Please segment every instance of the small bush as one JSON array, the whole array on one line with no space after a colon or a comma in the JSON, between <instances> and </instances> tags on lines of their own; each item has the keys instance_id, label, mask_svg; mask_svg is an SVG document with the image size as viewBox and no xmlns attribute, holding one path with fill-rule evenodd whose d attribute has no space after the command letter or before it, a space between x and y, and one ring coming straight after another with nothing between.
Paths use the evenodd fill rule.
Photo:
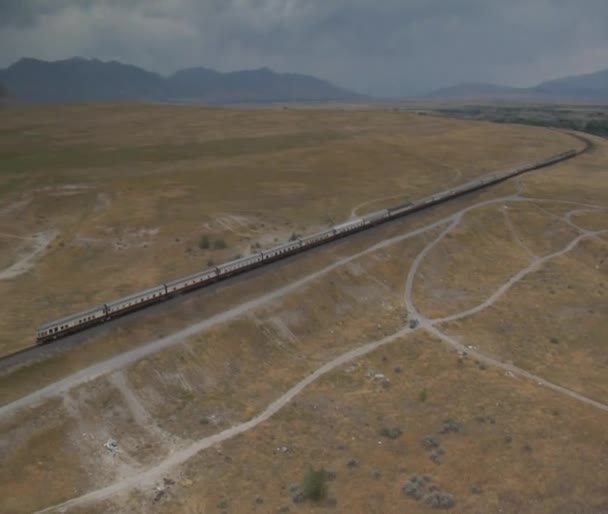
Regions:
<instances>
[{"instance_id":1,"label":"small bush","mask_svg":"<svg viewBox=\"0 0 608 514\"><path fill-rule=\"evenodd\" d=\"M390 428L386 427L383 427L380 431L380 435L387 438L392 439L396 439L400 436L402 435L402 431L397 427Z\"/></svg>"},{"instance_id":2,"label":"small bush","mask_svg":"<svg viewBox=\"0 0 608 514\"><path fill-rule=\"evenodd\" d=\"M418 398L419 401L423 403L424 401L425 403L428 397L428 394L426 389L422 389L419 393Z\"/></svg>"},{"instance_id":3,"label":"small bush","mask_svg":"<svg viewBox=\"0 0 608 514\"><path fill-rule=\"evenodd\" d=\"M425 449L430 450L441 447L440 446L440 440L435 437L431 435L427 436L423 439L422 444Z\"/></svg>"},{"instance_id":4,"label":"small bush","mask_svg":"<svg viewBox=\"0 0 608 514\"><path fill-rule=\"evenodd\" d=\"M452 495L446 492L442 491L435 491L428 495L425 501L432 509L450 509L455 505L455 501Z\"/></svg>"},{"instance_id":5,"label":"small bush","mask_svg":"<svg viewBox=\"0 0 608 514\"><path fill-rule=\"evenodd\" d=\"M445 451L441 448L437 448L433 450L432 450L430 454L430 460L436 464L441 464L442 462L442 458L445 453Z\"/></svg>"},{"instance_id":6,"label":"small bush","mask_svg":"<svg viewBox=\"0 0 608 514\"><path fill-rule=\"evenodd\" d=\"M325 469L314 470L313 468L310 468L305 475L302 487L303 492L306 499L310 499L314 501L319 501L326 497L327 493L327 485L328 475Z\"/></svg>"},{"instance_id":7,"label":"small bush","mask_svg":"<svg viewBox=\"0 0 608 514\"><path fill-rule=\"evenodd\" d=\"M206 235L202 235L199 241L199 248L205 250L210 248L211 244L208 236Z\"/></svg>"},{"instance_id":8,"label":"small bush","mask_svg":"<svg viewBox=\"0 0 608 514\"><path fill-rule=\"evenodd\" d=\"M407 496L416 500L420 500L424 494L424 485L415 481L410 480L404 485L402 489L403 493L407 495Z\"/></svg>"},{"instance_id":9,"label":"small bush","mask_svg":"<svg viewBox=\"0 0 608 514\"><path fill-rule=\"evenodd\" d=\"M446 433L457 433L461 432L462 427L460 423L453 419L449 419L445 421L443 426L441 430L441 433L445 434Z\"/></svg>"},{"instance_id":10,"label":"small bush","mask_svg":"<svg viewBox=\"0 0 608 514\"><path fill-rule=\"evenodd\" d=\"M300 235L295 232L293 233L292 233L288 241L291 242L295 241L301 237Z\"/></svg>"},{"instance_id":11,"label":"small bush","mask_svg":"<svg viewBox=\"0 0 608 514\"><path fill-rule=\"evenodd\" d=\"M226 242L222 239L216 239L213 245L214 249L223 249L227 248L227 246Z\"/></svg>"}]
</instances>

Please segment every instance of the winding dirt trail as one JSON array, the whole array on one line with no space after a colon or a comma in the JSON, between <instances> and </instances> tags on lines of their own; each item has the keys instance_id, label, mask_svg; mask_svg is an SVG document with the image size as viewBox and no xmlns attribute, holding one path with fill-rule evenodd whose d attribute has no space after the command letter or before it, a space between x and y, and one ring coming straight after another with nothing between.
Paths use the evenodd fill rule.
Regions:
<instances>
[{"instance_id":1,"label":"winding dirt trail","mask_svg":"<svg viewBox=\"0 0 608 514\"><path fill-rule=\"evenodd\" d=\"M1 271L0 272L0 280L8 280L13 279L25 273L34 267L36 259L42 256L52 241L56 238L59 233L58 231L46 231L27 238L19 237L21 239L31 240L33 243L33 248L28 253L21 256L15 263Z\"/></svg>"},{"instance_id":2,"label":"winding dirt trail","mask_svg":"<svg viewBox=\"0 0 608 514\"><path fill-rule=\"evenodd\" d=\"M464 213L481 206L505 201L507 197L512 201L521 201L519 197L510 196L477 203L450 216L404 235L385 240L362 252L346 258L312 275L317 277L331 269L376 250L447 224L440 234L427 244L417 256L408 272L404 295L405 305L410 315L419 318L420 324L414 329L405 327L393 334L358 347L331 360L297 383L252 419L210 436L175 451L166 458L150 468L135 473L127 478L39 512L64 511L71 508L111 498L132 488L152 485L175 467L187 461L200 452L254 428L278 412L309 385L322 376L351 361L374 351L383 346L397 341L417 330L425 330L460 352L467 352L482 362L533 381L558 393L604 411L608 411L608 405L586 397L578 393L548 381L516 366L499 361L465 345L442 332L434 325L474 314L492 305L514 285L527 275L539 269L541 265L570 251L583 239L608 232L608 230L582 233L561 250L541 258L536 258L531 264L514 275L485 301L472 309L443 318L429 320L419 313L412 297L413 284L421 264L430 251L461 221ZM307 277L274 292L294 289L310 278Z\"/></svg>"},{"instance_id":3,"label":"winding dirt trail","mask_svg":"<svg viewBox=\"0 0 608 514\"><path fill-rule=\"evenodd\" d=\"M432 325L458 320L473 315L493 305L498 299L523 278L527 275L536 271L544 264L569 252L583 239L608 233L608 229L595 232L590 232L582 234L577 237L561 250L543 257L536 257L530 265L522 269L510 278L502 285L488 298L483 302L473 308L448 316L440 318L435 318L428 320Z\"/></svg>"}]
</instances>

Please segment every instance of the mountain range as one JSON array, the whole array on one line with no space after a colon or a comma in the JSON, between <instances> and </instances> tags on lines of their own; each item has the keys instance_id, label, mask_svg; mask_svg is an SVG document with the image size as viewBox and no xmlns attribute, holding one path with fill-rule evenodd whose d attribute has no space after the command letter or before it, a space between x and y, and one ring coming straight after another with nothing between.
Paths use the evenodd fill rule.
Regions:
<instances>
[{"instance_id":1,"label":"mountain range","mask_svg":"<svg viewBox=\"0 0 608 514\"><path fill-rule=\"evenodd\" d=\"M544 82L530 88L518 88L491 84L475 83L467 83L436 90L428 96L432 98L458 99L469 98L518 99L560 101L608 102L608 70L603 70L594 73L572 76Z\"/></svg>"},{"instance_id":2,"label":"mountain range","mask_svg":"<svg viewBox=\"0 0 608 514\"><path fill-rule=\"evenodd\" d=\"M181 70L167 77L135 66L113 61L106 62L96 59L86 59L77 57L58 61L46 61L30 58L23 58L5 69L0 70L0 82L17 99L32 102L54 103L92 101L188 101L210 103L353 100L361 96L351 91L340 88L326 81L307 75L277 73L267 68L224 73L201 67Z\"/></svg>"}]
</instances>

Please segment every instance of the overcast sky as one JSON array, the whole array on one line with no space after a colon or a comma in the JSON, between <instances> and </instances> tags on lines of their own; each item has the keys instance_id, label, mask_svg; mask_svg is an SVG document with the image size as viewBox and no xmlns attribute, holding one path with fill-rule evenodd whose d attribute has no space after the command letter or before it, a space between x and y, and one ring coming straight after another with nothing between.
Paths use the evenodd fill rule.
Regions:
<instances>
[{"instance_id":1,"label":"overcast sky","mask_svg":"<svg viewBox=\"0 0 608 514\"><path fill-rule=\"evenodd\" d=\"M485 81L511 85L532 85L542 80L608 68L608 0L0 0L0 68L24 56L51 59L79 56L121 60L167 74L179 68L202 65L224 71L267 66L279 71L310 73L361 92L382 95L407 95L461 82Z\"/></svg>"}]
</instances>

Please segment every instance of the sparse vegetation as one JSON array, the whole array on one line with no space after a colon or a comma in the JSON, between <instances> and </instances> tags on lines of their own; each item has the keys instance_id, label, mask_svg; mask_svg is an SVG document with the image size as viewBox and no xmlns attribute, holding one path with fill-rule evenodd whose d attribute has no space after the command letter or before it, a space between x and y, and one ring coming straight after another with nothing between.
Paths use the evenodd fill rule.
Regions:
<instances>
[{"instance_id":1,"label":"sparse vegetation","mask_svg":"<svg viewBox=\"0 0 608 514\"><path fill-rule=\"evenodd\" d=\"M295 232L293 232L289 238L288 241L291 242L298 240L301 236L301 235Z\"/></svg>"},{"instance_id":2,"label":"sparse vegetation","mask_svg":"<svg viewBox=\"0 0 608 514\"><path fill-rule=\"evenodd\" d=\"M425 501L431 508L436 509L446 510L451 508L455 506L455 501L452 495L444 491L437 490L432 492L426 497Z\"/></svg>"},{"instance_id":3,"label":"sparse vegetation","mask_svg":"<svg viewBox=\"0 0 608 514\"><path fill-rule=\"evenodd\" d=\"M428 395L427 391L426 389L422 389L419 393L418 398L419 402L421 402L423 403L427 401Z\"/></svg>"},{"instance_id":4,"label":"sparse vegetation","mask_svg":"<svg viewBox=\"0 0 608 514\"><path fill-rule=\"evenodd\" d=\"M314 501L319 501L325 498L327 494L327 488L328 475L325 469L321 468L318 470L311 468L306 473L302 485L302 491L305 498Z\"/></svg>"},{"instance_id":5,"label":"sparse vegetation","mask_svg":"<svg viewBox=\"0 0 608 514\"><path fill-rule=\"evenodd\" d=\"M217 250L219 250L227 248L227 244L224 239L216 239L213 244L213 248Z\"/></svg>"},{"instance_id":6,"label":"sparse vegetation","mask_svg":"<svg viewBox=\"0 0 608 514\"><path fill-rule=\"evenodd\" d=\"M457 433L461 432L462 428L462 425L457 421L453 419L449 419L444 422L441 432L442 434L451 433Z\"/></svg>"},{"instance_id":7,"label":"sparse vegetation","mask_svg":"<svg viewBox=\"0 0 608 514\"><path fill-rule=\"evenodd\" d=\"M209 237L206 235L202 235L199 241L199 248L203 250L209 249L211 245Z\"/></svg>"},{"instance_id":8,"label":"sparse vegetation","mask_svg":"<svg viewBox=\"0 0 608 514\"><path fill-rule=\"evenodd\" d=\"M400 428L396 427L388 428L390 427L383 427L380 431L380 435L387 438L392 439L396 439L402 435L402 432Z\"/></svg>"},{"instance_id":9,"label":"sparse vegetation","mask_svg":"<svg viewBox=\"0 0 608 514\"><path fill-rule=\"evenodd\" d=\"M422 444L425 449L429 450L433 449L441 447L440 446L440 441L435 436L429 435L423 439Z\"/></svg>"}]
</instances>

